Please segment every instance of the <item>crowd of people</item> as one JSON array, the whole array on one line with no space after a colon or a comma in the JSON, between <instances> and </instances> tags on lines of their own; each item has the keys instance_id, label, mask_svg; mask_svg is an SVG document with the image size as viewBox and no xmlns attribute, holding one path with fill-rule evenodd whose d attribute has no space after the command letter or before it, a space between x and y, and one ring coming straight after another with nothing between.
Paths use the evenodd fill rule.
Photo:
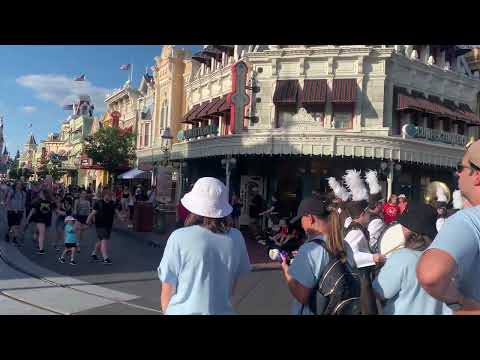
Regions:
<instances>
[{"instance_id":1,"label":"crowd of people","mask_svg":"<svg viewBox=\"0 0 480 360\"><path fill-rule=\"evenodd\" d=\"M127 223L131 229L132 225L135 201L155 201L156 188L150 188L147 193L140 185L133 190L126 186L117 186L114 191L101 185L96 188L92 185L81 187L73 185L66 186L49 181L33 182L15 182L3 182L0 186L0 202L2 206L8 227L5 236L5 241L15 246L24 246L25 234L29 229L33 230L33 239L38 255L44 255L48 244L52 245L55 253L60 253L62 245L64 249L59 258L59 262L66 263L66 255L70 255L70 265L78 265L74 255L80 252L80 248L84 242L85 233L90 225L95 224L97 240L92 250L91 257L91 262L102 262L107 265L112 263L108 250L115 214L121 222ZM52 240L47 238L52 227L54 234Z\"/></svg>"},{"instance_id":2,"label":"crowd of people","mask_svg":"<svg viewBox=\"0 0 480 360\"><path fill-rule=\"evenodd\" d=\"M346 186L334 178L327 179L331 192L323 194L316 192L301 202L296 216L287 223L279 219L280 228L286 228L273 242L265 242L270 253L279 259L285 280L293 299L292 314L304 315L341 314L383 314L392 315L415 314L431 315L450 314L476 314L480 312L480 209L480 140L469 146L457 168L459 189L453 193L454 209L449 209L445 196L439 191L433 204L409 201L405 195L391 196L386 202L375 171L367 171L362 179L361 171L347 170L342 180ZM242 233L234 225L235 214L227 196L224 184L214 178L200 178L181 201L185 220L169 237L163 257L158 268L159 278L162 284L161 305L165 314L234 314L231 298L240 277L250 271L250 264ZM288 236L288 226L296 224L306 235L296 250L286 249L282 244ZM267 213L273 216L278 198L274 193L271 207L260 206L261 199L252 202L250 214L254 220Z\"/></svg>"}]
</instances>

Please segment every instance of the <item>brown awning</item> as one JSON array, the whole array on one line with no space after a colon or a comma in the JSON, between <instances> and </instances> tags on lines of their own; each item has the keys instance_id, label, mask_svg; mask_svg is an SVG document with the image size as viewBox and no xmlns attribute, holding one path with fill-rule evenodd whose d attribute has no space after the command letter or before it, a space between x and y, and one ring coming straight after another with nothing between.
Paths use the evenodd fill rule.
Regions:
<instances>
[{"instance_id":1,"label":"brown awning","mask_svg":"<svg viewBox=\"0 0 480 360\"><path fill-rule=\"evenodd\" d=\"M297 104L298 97L299 91L299 85L298 80L277 80L275 91L273 97L273 102L277 105Z\"/></svg>"},{"instance_id":2,"label":"brown awning","mask_svg":"<svg viewBox=\"0 0 480 360\"><path fill-rule=\"evenodd\" d=\"M356 102L357 94L357 79L334 79L333 82L332 97L330 101L340 103L352 103Z\"/></svg>"},{"instance_id":3,"label":"brown awning","mask_svg":"<svg viewBox=\"0 0 480 360\"><path fill-rule=\"evenodd\" d=\"M216 98L212 100L210 105L208 106L206 110L206 114L207 116L211 116L217 113L218 106L222 101L222 99L220 98Z\"/></svg>"},{"instance_id":4,"label":"brown awning","mask_svg":"<svg viewBox=\"0 0 480 360\"><path fill-rule=\"evenodd\" d=\"M317 79L313 80L304 80L304 84L302 96L302 104L324 104L326 101L328 88L326 79Z\"/></svg>"},{"instance_id":5,"label":"brown awning","mask_svg":"<svg viewBox=\"0 0 480 360\"><path fill-rule=\"evenodd\" d=\"M206 104L202 106L201 110L197 113L195 117L197 118L201 118L206 116L208 114L208 110L212 105L213 102L212 101L208 101L203 104Z\"/></svg>"},{"instance_id":6,"label":"brown awning","mask_svg":"<svg viewBox=\"0 0 480 360\"><path fill-rule=\"evenodd\" d=\"M480 118L472 112L469 106L465 104L462 104L462 108L458 107L450 100L444 100L442 103L439 98L434 96L429 96L429 100L411 95L402 94L398 94L397 110L402 110L411 109L449 118L453 120L457 120L480 125ZM419 95L417 91L415 95Z\"/></svg>"},{"instance_id":7,"label":"brown awning","mask_svg":"<svg viewBox=\"0 0 480 360\"><path fill-rule=\"evenodd\" d=\"M193 114L188 118L189 121L194 122L203 121L199 118L202 116L202 113L206 106L207 106L211 103L209 101L205 101L199 105L199 107L195 113L191 113Z\"/></svg>"},{"instance_id":8,"label":"brown awning","mask_svg":"<svg viewBox=\"0 0 480 360\"><path fill-rule=\"evenodd\" d=\"M182 123L191 123L190 119L194 113L195 113L199 110L200 104L196 104L183 116L183 119Z\"/></svg>"}]
</instances>

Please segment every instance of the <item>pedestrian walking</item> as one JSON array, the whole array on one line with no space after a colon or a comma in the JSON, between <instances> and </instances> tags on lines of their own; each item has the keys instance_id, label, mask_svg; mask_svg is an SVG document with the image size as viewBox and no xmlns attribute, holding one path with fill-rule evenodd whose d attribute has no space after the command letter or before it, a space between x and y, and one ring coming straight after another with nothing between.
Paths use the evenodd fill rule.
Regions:
<instances>
[{"instance_id":1,"label":"pedestrian walking","mask_svg":"<svg viewBox=\"0 0 480 360\"><path fill-rule=\"evenodd\" d=\"M240 228L239 220L241 213L241 209L243 206L240 199L235 192L232 196L232 208L233 208L231 216L232 218L234 227L238 229Z\"/></svg>"},{"instance_id":2,"label":"pedestrian walking","mask_svg":"<svg viewBox=\"0 0 480 360\"><path fill-rule=\"evenodd\" d=\"M78 243L77 250L79 253L80 249L80 243L83 243L83 235L88 228L87 223L87 219L91 211L91 204L87 197L87 192L84 190L82 190L79 196L79 199L75 200L73 213L76 219L79 223Z\"/></svg>"},{"instance_id":3,"label":"pedestrian walking","mask_svg":"<svg viewBox=\"0 0 480 360\"><path fill-rule=\"evenodd\" d=\"M239 278L250 271L250 263L246 248L245 241L240 231L231 227L229 216L232 212L232 208L228 201L228 197L225 185L217 179L210 177L205 177L198 180L191 191L184 196L181 201L185 208L191 212L186 222L186 227L174 231L169 238L162 259L158 268L158 273L161 284L161 303L162 311L168 315L185 315L192 314L215 315L235 314L231 301Z\"/></svg>"},{"instance_id":4,"label":"pedestrian walking","mask_svg":"<svg viewBox=\"0 0 480 360\"><path fill-rule=\"evenodd\" d=\"M56 235L53 246L56 252L60 252L59 244L64 241L65 235L65 224L66 218L73 214L73 198L68 195L62 197L58 194L57 199L55 213L56 214L55 227Z\"/></svg>"},{"instance_id":5,"label":"pedestrian walking","mask_svg":"<svg viewBox=\"0 0 480 360\"><path fill-rule=\"evenodd\" d=\"M105 188L102 193L103 198L95 203L91 212L87 219L87 225L90 225L95 217L95 222L97 237L97 241L91 255L92 261L96 262L100 260L96 254L101 253L103 258L103 264L108 265L112 264L112 261L108 254L108 249L115 215L117 215L122 222L124 218L121 212L121 208L115 204L115 202L112 197L112 194L109 189Z\"/></svg>"},{"instance_id":6,"label":"pedestrian walking","mask_svg":"<svg viewBox=\"0 0 480 360\"><path fill-rule=\"evenodd\" d=\"M383 314L388 315L442 315L451 314L452 310L442 302L432 297L421 288L416 276L416 269L417 263L422 253L431 243L437 232L435 227L436 217L436 212L434 208L426 204L411 204L409 210L398 219L405 236L405 243L404 248L394 251L385 262L373 284L373 289L383 303Z\"/></svg>"},{"instance_id":7,"label":"pedestrian walking","mask_svg":"<svg viewBox=\"0 0 480 360\"><path fill-rule=\"evenodd\" d=\"M65 219L64 230L64 249L59 259L62 264L66 262L65 256L70 252L70 265L77 265L75 258L76 250L78 241L77 236L79 228L79 222L77 222L75 218L71 216L67 216Z\"/></svg>"},{"instance_id":8,"label":"pedestrian walking","mask_svg":"<svg viewBox=\"0 0 480 360\"><path fill-rule=\"evenodd\" d=\"M13 239L12 243L16 246L20 245L17 240L20 238L20 226L22 222L24 215L25 211L26 195L22 188L23 186L19 180L15 185L14 189L9 190L6 196L7 218L8 224L8 228L5 240L9 243L9 236L10 232L13 232Z\"/></svg>"},{"instance_id":9,"label":"pedestrian walking","mask_svg":"<svg viewBox=\"0 0 480 360\"><path fill-rule=\"evenodd\" d=\"M31 211L27 219L27 223L31 220L36 223L36 227L38 232L38 249L37 253L40 255L46 254L45 253L44 247L45 243L48 229L51 225L52 219L52 214L55 209L55 203L52 199L51 195L47 190L41 189L36 200L33 202Z\"/></svg>"},{"instance_id":10,"label":"pedestrian walking","mask_svg":"<svg viewBox=\"0 0 480 360\"><path fill-rule=\"evenodd\" d=\"M461 161L457 166L458 185L461 193L472 206L458 211L446 221L430 246L423 254L417 266L417 274L420 284L431 296L452 306L460 313L480 314L480 254L479 250L480 242L480 141L476 141L468 147Z\"/></svg>"},{"instance_id":11,"label":"pedestrian walking","mask_svg":"<svg viewBox=\"0 0 480 360\"><path fill-rule=\"evenodd\" d=\"M135 203L140 200L137 200L137 196L130 192L129 191L128 206L128 217L129 219L128 228L133 228L134 214Z\"/></svg>"}]
</instances>

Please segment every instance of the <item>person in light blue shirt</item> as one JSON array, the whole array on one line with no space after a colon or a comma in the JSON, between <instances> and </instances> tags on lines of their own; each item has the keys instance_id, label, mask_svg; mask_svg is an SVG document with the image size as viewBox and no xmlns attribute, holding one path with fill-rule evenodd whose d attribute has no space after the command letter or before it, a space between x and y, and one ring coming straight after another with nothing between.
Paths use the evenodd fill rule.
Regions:
<instances>
[{"instance_id":1,"label":"person in light blue shirt","mask_svg":"<svg viewBox=\"0 0 480 360\"><path fill-rule=\"evenodd\" d=\"M191 213L187 219L186 226L173 232L169 238L162 259L158 268L158 275L162 284L161 301L162 311L168 315L224 315L235 314L231 300L236 284L241 276L247 274L251 267L244 239L240 231L230 226L229 216L232 210L226 192L225 186L217 178L200 178L195 184L191 192L187 193L181 200L183 206Z\"/></svg>"},{"instance_id":2,"label":"person in light blue shirt","mask_svg":"<svg viewBox=\"0 0 480 360\"><path fill-rule=\"evenodd\" d=\"M432 297L421 288L416 276L416 265L423 251L429 246L436 232L435 224L436 220L436 213L432 206L424 204L411 204L408 210L398 220L405 236L405 248L394 251L388 258L372 285L373 289L379 298L384 301L383 314L388 315L434 315L451 314L452 310L444 303Z\"/></svg>"},{"instance_id":3,"label":"person in light blue shirt","mask_svg":"<svg viewBox=\"0 0 480 360\"><path fill-rule=\"evenodd\" d=\"M451 217L447 219L441 230L430 247L422 256L417 267L417 276L421 285L430 295L455 307L459 314L480 314L480 139L468 146L463 158L457 166L458 185L462 195L472 207L461 210Z\"/></svg>"},{"instance_id":4,"label":"person in light blue shirt","mask_svg":"<svg viewBox=\"0 0 480 360\"><path fill-rule=\"evenodd\" d=\"M345 252L343 246L343 239L339 233L341 226L335 227L339 230L335 235L330 229L332 219L330 213L321 199L314 197L304 199L300 204L296 217L290 221L295 222L299 220L308 237L308 241L300 247L297 254L289 266L286 258L282 257L282 269L289 289L293 297L292 312L293 315L316 315L310 308L309 304L312 299L312 294L329 262L329 255L325 249L319 244L312 240L319 239L323 240L328 248L336 257L345 257ZM337 222L340 222L337 211L331 213L337 217Z\"/></svg>"}]
</instances>

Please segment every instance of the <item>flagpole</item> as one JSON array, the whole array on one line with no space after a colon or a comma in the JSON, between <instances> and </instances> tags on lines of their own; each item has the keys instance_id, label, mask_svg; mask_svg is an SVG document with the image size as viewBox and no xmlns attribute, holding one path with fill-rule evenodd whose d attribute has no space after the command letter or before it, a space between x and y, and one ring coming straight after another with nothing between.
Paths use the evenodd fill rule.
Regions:
<instances>
[{"instance_id":1,"label":"flagpole","mask_svg":"<svg viewBox=\"0 0 480 360\"><path fill-rule=\"evenodd\" d=\"M133 68L134 66L132 61L131 65L130 80L130 84L132 84L133 72Z\"/></svg>"}]
</instances>

